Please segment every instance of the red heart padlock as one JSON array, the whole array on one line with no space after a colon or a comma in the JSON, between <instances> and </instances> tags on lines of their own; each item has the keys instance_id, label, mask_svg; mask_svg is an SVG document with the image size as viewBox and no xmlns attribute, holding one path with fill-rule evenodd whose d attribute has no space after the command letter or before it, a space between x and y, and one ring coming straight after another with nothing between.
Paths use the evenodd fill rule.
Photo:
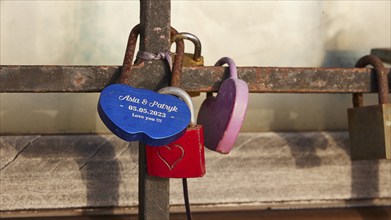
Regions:
<instances>
[{"instance_id":1,"label":"red heart padlock","mask_svg":"<svg viewBox=\"0 0 391 220\"><path fill-rule=\"evenodd\" d=\"M196 125L196 123L193 104L189 95L182 89L174 87L167 87L158 91L158 93L175 95L181 98L189 107L191 114L191 122L184 135L172 143L162 146L152 146L146 145L146 149L147 171L150 176L155 176L167 178L187 178L202 177L205 173L204 139L203 128L201 125Z\"/></svg>"}]
</instances>

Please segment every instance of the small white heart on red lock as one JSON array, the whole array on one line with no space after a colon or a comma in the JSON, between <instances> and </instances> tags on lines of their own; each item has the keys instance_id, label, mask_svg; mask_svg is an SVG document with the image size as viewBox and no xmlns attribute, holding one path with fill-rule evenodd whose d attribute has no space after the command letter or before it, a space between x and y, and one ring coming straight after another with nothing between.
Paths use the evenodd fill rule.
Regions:
<instances>
[{"instance_id":1,"label":"small white heart on red lock","mask_svg":"<svg viewBox=\"0 0 391 220\"><path fill-rule=\"evenodd\" d=\"M236 66L233 60L227 57L224 57L216 62L215 66L220 66L228 63L229 69L230 77L223 82L216 97L212 96L208 96L201 106L199 111L197 123L203 125L204 133L205 146L210 149L225 154L229 153L232 149L237 138L245 116L247 111L249 93L247 84L242 80L238 79Z\"/></svg>"}]
</instances>

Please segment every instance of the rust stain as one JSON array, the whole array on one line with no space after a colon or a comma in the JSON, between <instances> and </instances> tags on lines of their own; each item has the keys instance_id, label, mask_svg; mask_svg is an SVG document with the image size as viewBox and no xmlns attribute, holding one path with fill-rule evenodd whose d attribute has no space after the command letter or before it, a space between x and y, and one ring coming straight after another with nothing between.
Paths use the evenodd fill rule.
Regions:
<instances>
[{"instance_id":1,"label":"rust stain","mask_svg":"<svg viewBox=\"0 0 391 220\"><path fill-rule=\"evenodd\" d=\"M76 73L73 78L72 82L73 86L78 87L78 88L83 86L86 82L87 80L85 75L78 73Z\"/></svg>"}]
</instances>

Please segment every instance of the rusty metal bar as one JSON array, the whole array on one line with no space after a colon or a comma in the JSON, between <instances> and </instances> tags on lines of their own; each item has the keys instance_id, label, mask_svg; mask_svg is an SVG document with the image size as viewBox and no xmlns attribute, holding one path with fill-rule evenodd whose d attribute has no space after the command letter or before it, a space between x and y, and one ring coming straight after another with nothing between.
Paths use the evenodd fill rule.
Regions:
<instances>
[{"instance_id":1,"label":"rusty metal bar","mask_svg":"<svg viewBox=\"0 0 391 220\"><path fill-rule=\"evenodd\" d=\"M171 29L170 20L171 0L140 0L140 50L154 53L168 51L170 48L170 35ZM156 219L169 220L169 179L149 176L146 169L146 160L145 145L140 142L139 147L139 209L139 220L152 220ZM158 89L169 84L170 68L161 60L146 62L143 68L138 72L143 76L144 82L149 88ZM129 85L133 81L127 81Z\"/></svg>"},{"instance_id":2,"label":"rusty metal bar","mask_svg":"<svg viewBox=\"0 0 391 220\"><path fill-rule=\"evenodd\" d=\"M255 93L352 93L356 92L367 93L372 93L377 92L377 89L374 70L367 68L299 68L277 67L239 67L238 70L239 77L248 83L250 92ZM0 92L99 92L106 86L119 80L120 66L9 66L5 65L0 67ZM208 92L213 91L217 91L223 79L228 76L227 68L210 66L208 67L184 67L179 87L189 91ZM165 74L160 68L161 73L150 70L151 65L141 65L133 67L129 80L131 86L143 88L155 89L167 82L163 80L168 77L164 75L159 76L155 74ZM391 81L391 69L387 69L389 84ZM158 63L161 61L153 61ZM148 72L152 74L144 74Z\"/></svg>"}]
</instances>

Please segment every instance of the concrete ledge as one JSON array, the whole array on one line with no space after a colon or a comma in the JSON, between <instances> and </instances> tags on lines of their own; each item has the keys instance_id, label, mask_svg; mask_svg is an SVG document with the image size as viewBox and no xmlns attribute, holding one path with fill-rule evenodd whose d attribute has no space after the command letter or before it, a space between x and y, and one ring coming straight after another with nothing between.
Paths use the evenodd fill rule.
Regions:
<instances>
[{"instance_id":1,"label":"concrete ledge","mask_svg":"<svg viewBox=\"0 0 391 220\"><path fill-rule=\"evenodd\" d=\"M349 158L348 141L348 134L344 132L293 132L283 133L266 132L262 133L243 133L239 136L234 151L229 155L222 155L206 150L207 175L199 179L189 179L190 200L193 206L205 207L212 206L224 207L260 205L273 208L298 206L302 207L333 207L338 202L339 206L348 206L364 201L366 205L391 205L391 164L389 160L361 161L351 162ZM95 207L137 207L138 185L138 144L125 142L112 135L48 135L46 136L0 136L0 211L35 209L49 209ZM171 205L182 205L183 201L180 180L174 178L171 182Z\"/></svg>"}]
</instances>

